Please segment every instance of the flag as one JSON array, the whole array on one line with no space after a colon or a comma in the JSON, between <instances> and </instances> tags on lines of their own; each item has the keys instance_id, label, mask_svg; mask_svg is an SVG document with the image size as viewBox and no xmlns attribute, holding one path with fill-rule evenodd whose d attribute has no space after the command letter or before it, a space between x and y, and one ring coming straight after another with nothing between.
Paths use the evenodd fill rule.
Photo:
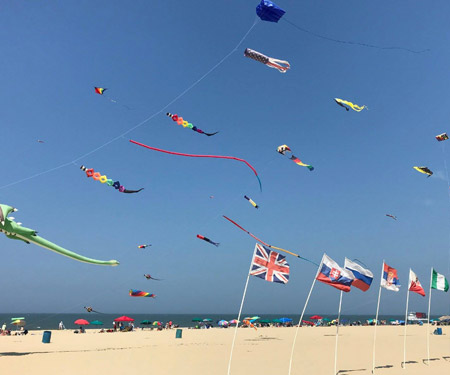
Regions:
<instances>
[{"instance_id":1,"label":"flag","mask_svg":"<svg viewBox=\"0 0 450 375\"><path fill-rule=\"evenodd\" d=\"M354 276L354 279L351 285L365 292L369 289L373 280L373 275L371 271L352 261L346 258L345 257L345 262L344 267L352 272Z\"/></svg>"},{"instance_id":2,"label":"flag","mask_svg":"<svg viewBox=\"0 0 450 375\"><path fill-rule=\"evenodd\" d=\"M418 278L414 272L410 268L409 279L409 284L408 288L410 292L411 291L420 294L421 296L425 296L425 292Z\"/></svg>"},{"instance_id":3,"label":"flag","mask_svg":"<svg viewBox=\"0 0 450 375\"><path fill-rule=\"evenodd\" d=\"M381 286L389 290L395 291L398 292L400 287L399 280L397 274L397 270L391 267L384 263L383 266L383 274L381 282Z\"/></svg>"},{"instance_id":4,"label":"flag","mask_svg":"<svg viewBox=\"0 0 450 375\"><path fill-rule=\"evenodd\" d=\"M447 292L449 288L449 284L447 280L444 275L437 273L433 268L432 273L432 281L431 288Z\"/></svg>"},{"instance_id":5,"label":"flag","mask_svg":"<svg viewBox=\"0 0 450 375\"><path fill-rule=\"evenodd\" d=\"M266 281L286 284L289 280L289 265L286 260L285 257L274 251L272 251L265 247L259 244L256 244L250 272L251 275L265 279Z\"/></svg>"},{"instance_id":6,"label":"flag","mask_svg":"<svg viewBox=\"0 0 450 375\"><path fill-rule=\"evenodd\" d=\"M352 272L341 267L334 261L325 254L324 253L322 260L319 273L316 279L324 283L332 286L336 288L345 292L349 292L351 288L351 285L354 279Z\"/></svg>"}]
</instances>

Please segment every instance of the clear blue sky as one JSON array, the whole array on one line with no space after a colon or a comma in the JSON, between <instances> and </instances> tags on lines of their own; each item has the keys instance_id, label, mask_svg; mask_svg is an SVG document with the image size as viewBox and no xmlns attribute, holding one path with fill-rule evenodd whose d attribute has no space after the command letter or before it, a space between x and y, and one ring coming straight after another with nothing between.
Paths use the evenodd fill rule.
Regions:
<instances>
[{"instance_id":1,"label":"clear blue sky","mask_svg":"<svg viewBox=\"0 0 450 375\"><path fill-rule=\"evenodd\" d=\"M444 151L433 136L449 130L448 17L450 5L447 1L305 2L282 0L277 3L286 10L286 18L302 27L330 37L379 45L432 50L421 54L337 44L312 37L281 21L277 24L260 21L237 50L194 88L144 125L73 164L11 186L7 185L77 159L140 123L161 109L229 53L254 23L257 1L68 1L6 1L0 7L0 43L2 154L1 202L20 209L13 217L49 240L92 258L120 260L120 267L101 267L80 263L32 245L0 238L2 265L0 280L3 312L79 312L85 304L106 312L237 312L255 241L222 219L224 213L266 241L319 262L324 251L342 265L345 256L362 260L375 274L374 286L366 294L356 290L345 296L342 309L346 314L375 313L381 260L398 269L403 286L400 293L383 291L380 313L403 313L409 266L417 273L428 293L430 266L449 276L449 234L450 212L444 161L450 162L449 142ZM286 287L251 278L245 310L261 313L300 312L316 270L311 264L289 257L291 279ZM260 174L264 192L260 193L253 173L242 162L183 158L142 149L127 142L131 138L153 146L181 152L238 156L249 161ZM310 312L333 313L337 311L339 292L323 284L316 286L309 307ZM127 195L85 177L78 167L83 163L130 188L146 188L139 194ZM284 74L242 56L246 47L290 62L291 70ZM221 131L212 138L175 126L164 112L178 113L204 131ZM279 144L289 144L295 155L316 168L312 173L275 152ZM449 313L449 295L433 292L432 313ZM334 103L335 96L368 106L370 111L346 112ZM158 294L156 300L129 298L130 287ZM426 311L427 299L414 294L410 300L410 310ZM429 178L411 169L415 165L426 165L436 174ZM200 233L222 244L217 248L195 238ZM242 197L247 194L261 206L257 211ZM108 87L104 97L94 94L93 86ZM144 272L165 280L160 282L144 280ZM137 250L140 243L153 243L152 248ZM387 212L399 217L396 222L384 216Z\"/></svg>"}]
</instances>

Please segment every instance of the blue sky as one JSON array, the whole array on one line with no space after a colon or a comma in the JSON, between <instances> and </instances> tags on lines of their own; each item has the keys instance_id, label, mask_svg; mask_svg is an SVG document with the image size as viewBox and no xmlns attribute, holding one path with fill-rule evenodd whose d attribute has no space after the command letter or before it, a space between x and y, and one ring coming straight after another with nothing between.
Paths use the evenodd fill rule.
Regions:
<instances>
[{"instance_id":1,"label":"blue sky","mask_svg":"<svg viewBox=\"0 0 450 375\"><path fill-rule=\"evenodd\" d=\"M71 250L93 258L120 260L119 268L98 267L77 262L32 245L0 238L3 269L0 276L3 312L80 312L86 304L104 312L237 313L255 241L221 218L224 213L269 243L291 250L318 262L324 252L342 265L344 257L361 259L375 273L375 286L365 293L355 290L344 297L343 312L347 314L375 313L380 270L383 259L398 270L403 289L398 293L383 291L380 313L404 313L409 266L417 273L428 294L430 266L450 277L450 205L444 161L450 162L449 145L438 143L433 136L448 130L448 97L448 2L380 1L372 3L315 1L309 4L288 0L278 2L288 20L308 30L338 39L431 51L420 54L331 43L302 32L282 20L278 24L259 21L236 51L220 65L170 106L165 107L231 52L255 21L256 1L95 1L71 1L59 2L10 1L1 3L2 86L0 94L4 170L0 185L1 202L20 208L14 217L25 226L38 230L40 235ZM244 310L260 313L300 312L316 271L310 264L288 256L292 275L288 285L274 285L252 278ZM182 158L142 149L128 142L129 138L157 147L188 153L230 155L246 159L257 169L263 183L262 194L250 169L236 161ZM339 291L322 284L316 286L308 309L313 313L334 313L338 308ZM85 177L78 167L83 163L132 189L145 187L140 194L125 195ZM290 62L291 68L285 75L242 56L247 47ZM209 138L178 126L165 116L166 111L179 114L204 131L221 133ZM312 173L275 152L280 144L288 144L296 156L316 168ZM432 313L449 313L448 294L433 292ZM360 113L346 111L334 103L335 96L370 108ZM132 299L127 295L130 287L157 294L157 299ZM410 310L426 311L427 299L414 295L410 300ZM415 165L426 165L436 174L429 178L411 169ZM95 152L91 152L161 111L154 118ZM198 233L222 244L217 248L195 238ZM248 195L261 206L256 211L242 196ZM93 86L107 87L104 97L94 94ZM144 272L164 281L145 281ZM140 243L152 243L152 248L137 250ZM385 217L386 212L398 216L398 222Z\"/></svg>"}]
</instances>

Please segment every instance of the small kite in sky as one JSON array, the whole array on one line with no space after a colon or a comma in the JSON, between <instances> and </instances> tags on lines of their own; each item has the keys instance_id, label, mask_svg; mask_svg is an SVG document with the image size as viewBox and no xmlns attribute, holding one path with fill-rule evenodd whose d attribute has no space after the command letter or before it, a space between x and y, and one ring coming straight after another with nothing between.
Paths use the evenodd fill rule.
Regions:
<instances>
[{"instance_id":1,"label":"small kite in sky","mask_svg":"<svg viewBox=\"0 0 450 375\"><path fill-rule=\"evenodd\" d=\"M153 280L161 281L161 279L157 279L150 276L152 275L149 274L144 274L144 277L148 280L152 279Z\"/></svg>"},{"instance_id":2,"label":"small kite in sky","mask_svg":"<svg viewBox=\"0 0 450 375\"><path fill-rule=\"evenodd\" d=\"M367 110L367 106L363 105L364 106L361 106L354 104L351 102L337 98L334 98L335 102L340 106L346 109L346 111L349 111L349 107L353 109L355 111L359 112L366 108Z\"/></svg>"},{"instance_id":3,"label":"small kite in sky","mask_svg":"<svg viewBox=\"0 0 450 375\"><path fill-rule=\"evenodd\" d=\"M428 167L424 166L419 167L417 166L412 167L419 172L427 175L427 177L429 177L434 174L433 173Z\"/></svg>"},{"instance_id":4,"label":"small kite in sky","mask_svg":"<svg viewBox=\"0 0 450 375\"><path fill-rule=\"evenodd\" d=\"M179 125L181 125L186 128L192 129L192 130L201 134L205 134L207 136L212 136L218 133L218 132L211 133L207 133L200 129L195 126L187 121L185 121L182 117L177 115L177 114L166 113L166 115Z\"/></svg>"},{"instance_id":5,"label":"small kite in sky","mask_svg":"<svg viewBox=\"0 0 450 375\"><path fill-rule=\"evenodd\" d=\"M286 155L287 157L286 153L290 153L288 154L292 155L288 158L291 160L295 163L300 166L303 166L309 169L309 171L313 171L314 169L314 167L310 165L304 163L298 158L294 155L292 153L291 149L286 145L282 145L277 148L277 152L283 155Z\"/></svg>"},{"instance_id":6,"label":"small kite in sky","mask_svg":"<svg viewBox=\"0 0 450 375\"><path fill-rule=\"evenodd\" d=\"M130 291L129 289L129 295L133 297L149 297L154 298L157 296L154 294L150 294L152 293L145 292L138 290L131 289Z\"/></svg>"},{"instance_id":7,"label":"small kite in sky","mask_svg":"<svg viewBox=\"0 0 450 375\"><path fill-rule=\"evenodd\" d=\"M282 73L286 73L287 70L290 69L290 65L288 61L276 59L271 57L269 57L261 53L251 49L247 48L244 52L244 56L250 58L254 60L262 63L269 67L274 68L278 70Z\"/></svg>"},{"instance_id":8,"label":"small kite in sky","mask_svg":"<svg viewBox=\"0 0 450 375\"><path fill-rule=\"evenodd\" d=\"M207 242L216 246L217 248L219 245L219 243L214 242L208 238L203 236L199 234L197 234L197 238L198 238Z\"/></svg>"},{"instance_id":9,"label":"small kite in sky","mask_svg":"<svg viewBox=\"0 0 450 375\"><path fill-rule=\"evenodd\" d=\"M442 141L448 140L449 138L447 134L448 133L444 133L440 134L435 137L437 141L441 142Z\"/></svg>"},{"instance_id":10,"label":"small kite in sky","mask_svg":"<svg viewBox=\"0 0 450 375\"><path fill-rule=\"evenodd\" d=\"M254 207L257 209L260 207L252 200L252 199L245 195L244 194L244 198L248 200L252 205Z\"/></svg>"},{"instance_id":11,"label":"small kite in sky","mask_svg":"<svg viewBox=\"0 0 450 375\"><path fill-rule=\"evenodd\" d=\"M84 309L89 313L93 312L98 313L100 313L101 315L101 313L95 310L92 310L94 309L90 306L84 306Z\"/></svg>"},{"instance_id":12,"label":"small kite in sky","mask_svg":"<svg viewBox=\"0 0 450 375\"><path fill-rule=\"evenodd\" d=\"M38 143L43 143L45 142L41 140L37 140Z\"/></svg>"},{"instance_id":13,"label":"small kite in sky","mask_svg":"<svg viewBox=\"0 0 450 375\"><path fill-rule=\"evenodd\" d=\"M98 87L94 87L95 92L100 95L103 95L104 91L108 89L104 88Z\"/></svg>"},{"instance_id":14,"label":"small kite in sky","mask_svg":"<svg viewBox=\"0 0 450 375\"><path fill-rule=\"evenodd\" d=\"M139 250L140 249L143 249L147 247L151 246L151 244L144 244L142 245L138 245Z\"/></svg>"},{"instance_id":15,"label":"small kite in sky","mask_svg":"<svg viewBox=\"0 0 450 375\"><path fill-rule=\"evenodd\" d=\"M397 217L393 215L389 214L386 214L386 216L391 218L395 220L397 220Z\"/></svg>"},{"instance_id":16,"label":"small kite in sky","mask_svg":"<svg viewBox=\"0 0 450 375\"><path fill-rule=\"evenodd\" d=\"M285 11L271 1L267 0L261 0L260 4L256 7L256 12L260 19L264 21L274 22L278 22L285 13Z\"/></svg>"},{"instance_id":17,"label":"small kite in sky","mask_svg":"<svg viewBox=\"0 0 450 375\"><path fill-rule=\"evenodd\" d=\"M91 168L89 169L82 165L80 169L85 172L88 178L92 177L94 180L99 181L103 184L114 187L114 188L120 192L129 194L133 193L137 193L144 189L142 188L141 188L137 190L130 190L126 189L121 185L119 181L115 181L115 183L112 179L108 179L106 175L102 175L98 172L94 172L94 169Z\"/></svg>"}]
</instances>

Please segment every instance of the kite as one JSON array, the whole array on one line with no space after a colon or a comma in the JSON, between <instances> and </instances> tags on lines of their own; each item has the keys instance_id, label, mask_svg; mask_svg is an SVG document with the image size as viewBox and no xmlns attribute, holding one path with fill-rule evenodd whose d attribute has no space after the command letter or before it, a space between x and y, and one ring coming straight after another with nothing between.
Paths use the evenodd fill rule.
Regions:
<instances>
[{"instance_id":1,"label":"kite","mask_svg":"<svg viewBox=\"0 0 450 375\"><path fill-rule=\"evenodd\" d=\"M346 109L346 111L349 111L349 107L353 109L354 111L361 112L365 107L367 110L367 106L363 105L364 106L359 106L348 101L337 98L334 98L335 102L340 106Z\"/></svg>"},{"instance_id":2,"label":"kite","mask_svg":"<svg viewBox=\"0 0 450 375\"><path fill-rule=\"evenodd\" d=\"M130 140L131 143L138 145L142 147L161 152L169 154L189 157L206 158L210 158L227 159L236 160L245 163L253 172L258 180L260 189L262 192L262 186L257 172L256 171L246 160L235 157L230 156L208 155L202 155L192 154L180 153L161 149L149 146L138 142L133 140Z\"/></svg>"},{"instance_id":3,"label":"kite","mask_svg":"<svg viewBox=\"0 0 450 375\"><path fill-rule=\"evenodd\" d=\"M121 185L119 181L117 181L113 182L113 180L108 178L107 177L106 175L102 175L98 172L94 172L94 169L91 168L89 169L82 165L80 168L81 170L85 171L86 175L89 179L91 176L94 180L99 181L103 184L106 183L106 185L114 187L114 188L120 192L126 193L128 194L141 192L140 191L144 189L142 188L138 190L130 190L126 189Z\"/></svg>"},{"instance_id":4,"label":"kite","mask_svg":"<svg viewBox=\"0 0 450 375\"><path fill-rule=\"evenodd\" d=\"M95 310L94 311L92 307L88 306L86 307L85 305L84 310L85 308L88 313L89 313L93 312L103 314L99 312Z\"/></svg>"},{"instance_id":5,"label":"kite","mask_svg":"<svg viewBox=\"0 0 450 375\"><path fill-rule=\"evenodd\" d=\"M108 89L107 88L95 87L94 86L95 93L100 94L98 95L103 95L104 91Z\"/></svg>"},{"instance_id":6,"label":"kite","mask_svg":"<svg viewBox=\"0 0 450 375\"><path fill-rule=\"evenodd\" d=\"M208 238L201 235L197 234L197 238L198 238L214 245L217 247L219 246L219 243L214 242Z\"/></svg>"},{"instance_id":7,"label":"kite","mask_svg":"<svg viewBox=\"0 0 450 375\"><path fill-rule=\"evenodd\" d=\"M429 176L433 175L433 173L429 168L424 166L420 167L414 166L413 168L419 172L427 175L427 177L431 177Z\"/></svg>"},{"instance_id":8,"label":"kite","mask_svg":"<svg viewBox=\"0 0 450 375\"><path fill-rule=\"evenodd\" d=\"M290 251L277 247L268 244L258 238L231 219L224 215L223 216L224 218L229 221L240 229L247 233L249 235L256 240L265 246L266 246L270 248L275 249L282 251L299 258L309 262L317 266L319 265L314 262L310 260Z\"/></svg>"},{"instance_id":9,"label":"kite","mask_svg":"<svg viewBox=\"0 0 450 375\"><path fill-rule=\"evenodd\" d=\"M254 328L256 331L257 329L253 323L249 320L248 319L244 319L243 321L243 325L245 325L249 327Z\"/></svg>"},{"instance_id":10,"label":"kite","mask_svg":"<svg viewBox=\"0 0 450 375\"><path fill-rule=\"evenodd\" d=\"M150 276L152 275L146 274L144 274L144 276L147 280L151 279L154 280L161 281L161 279L157 279Z\"/></svg>"},{"instance_id":11,"label":"kite","mask_svg":"<svg viewBox=\"0 0 450 375\"><path fill-rule=\"evenodd\" d=\"M166 113L167 116L171 118L175 123L176 121L178 125L182 125L183 127L192 129L192 130L197 132L201 134L205 134L207 136L212 136L218 133L219 132L211 133L207 133L203 131L187 121L185 121L182 117L177 115L177 114Z\"/></svg>"},{"instance_id":12,"label":"kite","mask_svg":"<svg viewBox=\"0 0 450 375\"><path fill-rule=\"evenodd\" d=\"M254 206L257 210L259 207L252 199L245 195L244 194L244 198L248 200L253 206L253 208Z\"/></svg>"},{"instance_id":13,"label":"kite","mask_svg":"<svg viewBox=\"0 0 450 375\"><path fill-rule=\"evenodd\" d=\"M264 21L274 22L278 22L285 13L286 12L271 1L265 0L261 0L260 4L256 7L256 12L260 19Z\"/></svg>"},{"instance_id":14,"label":"kite","mask_svg":"<svg viewBox=\"0 0 450 375\"><path fill-rule=\"evenodd\" d=\"M14 222L14 217L7 217L11 212L15 212L18 210L8 205L0 204L0 232L5 233L6 237L10 239L22 240L28 244L33 243L37 245L60 254L82 262L100 265L105 265L116 266L120 263L116 260L105 261L88 258L71 251L65 249L37 235L35 230L21 226L21 223Z\"/></svg>"},{"instance_id":15,"label":"kite","mask_svg":"<svg viewBox=\"0 0 450 375\"><path fill-rule=\"evenodd\" d=\"M141 249L151 246L153 245L149 244L145 244L143 245L138 245L138 248Z\"/></svg>"},{"instance_id":16,"label":"kite","mask_svg":"<svg viewBox=\"0 0 450 375\"><path fill-rule=\"evenodd\" d=\"M262 63L269 67L274 68L278 70L282 73L286 73L287 70L290 69L290 65L288 61L276 59L265 55L252 49L247 48L244 52L244 56L250 58L254 60Z\"/></svg>"},{"instance_id":17,"label":"kite","mask_svg":"<svg viewBox=\"0 0 450 375\"><path fill-rule=\"evenodd\" d=\"M447 134L448 133L444 133L440 134L435 137L437 141L441 142L442 141L448 140L449 138Z\"/></svg>"},{"instance_id":18,"label":"kite","mask_svg":"<svg viewBox=\"0 0 450 375\"><path fill-rule=\"evenodd\" d=\"M386 214L386 216L391 218L395 220L397 220L396 216L388 214Z\"/></svg>"},{"instance_id":19,"label":"kite","mask_svg":"<svg viewBox=\"0 0 450 375\"><path fill-rule=\"evenodd\" d=\"M45 142L41 140L37 140L38 143L45 143Z\"/></svg>"},{"instance_id":20,"label":"kite","mask_svg":"<svg viewBox=\"0 0 450 375\"><path fill-rule=\"evenodd\" d=\"M133 297L148 297L155 298L156 296L155 294L151 294L147 292L145 292L138 290L130 289L129 291L129 295Z\"/></svg>"},{"instance_id":21,"label":"kite","mask_svg":"<svg viewBox=\"0 0 450 375\"><path fill-rule=\"evenodd\" d=\"M290 160L291 160L295 163L300 166L303 166L309 169L309 171L313 171L314 169L314 167L310 165L308 165L302 162L300 159L293 155L291 149L286 145L282 145L277 148L277 152L283 155L286 155L286 152L290 153Z\"/></svg>"}]
</instances>

